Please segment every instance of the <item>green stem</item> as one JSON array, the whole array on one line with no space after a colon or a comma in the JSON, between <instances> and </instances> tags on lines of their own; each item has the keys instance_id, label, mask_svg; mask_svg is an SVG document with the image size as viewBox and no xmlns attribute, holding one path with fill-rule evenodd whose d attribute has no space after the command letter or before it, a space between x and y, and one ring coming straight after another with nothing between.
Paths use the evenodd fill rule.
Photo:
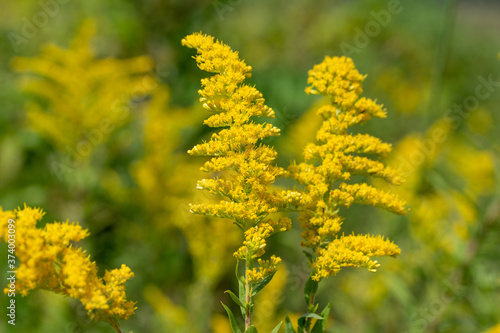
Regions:
<instances>
[{"instance_id":1,"label":"green stem","mask_svg":"<svg viewBox=\"0 0 500 333\"><path fill-rule=\"evenodd\" d=\"M317 305L315 305L315 296L317 292L319 283L313 279L313 273L311 275L306 283L304 291L304 295L307 306L307 313L314 313L317 309ZM312 322L312 318L308 317L305 317L303 323L303 333L309 333Z\"/></svg>"},{"instance_id":2,"label":"green stem","mask_svg":"<svg viewBox=\"0 0 500 333\"><path fill-rule=\"evenodd\" d=\"M311 292L310 294L309 303L307 306L307 312L311 313L314 312L315 308L314 301L315 303L315 292ZM312 322L312 318L306 318L304 330L304 333L309 333L310 331L310 327Z\"/></svg>"},{"instance_id":3,"label":"green stem","mask_svg":"<svg viewBox=\"0 0 500 333\"><path fill-rule=\"evenodd\" d=\"M247 259L245 262L245 302L247 306L245 310L245 331L250 327L251 323L251 304L252 300L251 293L251 286L247 273L251 268L251 264Z\"/></svg>"},{"instance_id":4,"label":"green stem","mask_svg":"<svg viewBox=\"0 0 500 333\"><path fill-rule=\"evenodd\" d=\"M121 331L119 327L119 325L113 318L109 318L108 323L114 328L117 333L121 333Z\"/></svg>"}]
</instances>

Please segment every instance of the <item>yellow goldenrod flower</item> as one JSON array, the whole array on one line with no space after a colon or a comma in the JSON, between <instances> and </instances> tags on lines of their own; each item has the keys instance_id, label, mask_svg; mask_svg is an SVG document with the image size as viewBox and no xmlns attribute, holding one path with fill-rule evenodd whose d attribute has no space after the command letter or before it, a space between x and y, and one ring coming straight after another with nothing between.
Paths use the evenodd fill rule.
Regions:
<instances>
[{"instance_id":1,"label":"yellow goldenrod flower","mask_svg":"<svg viewBox=\"0 0 500 333\"><path fill-rule=\"evenodd\" d=\"M80 248L74 246L74 242L78 242L89 235L88 231L77 224L67 221L63 223L57 222L47 224L42 228L36 228L37 222L41 220L44 213L40 208L31 208L26 206L22 209L19 208L13 211L4 211L0 206L0 238L6 242L8 238L7 220L11 219L15 221L15 254L21 263L16 269L16 291L25 297L33 289L44 289L75 298L80 300L87 311L90 318L97 321L106 321L116 328L118 319L128 319L135 311L135 302L127 301L123 284L134 275L130 268L124 265L119 269L106 271L104 278L98 277L96 263L91 261L89 256ZM3 290L6 294L9 289Z\"/></svg>"},{"instance_id":2,"label":"yellow goldenrod flower","mask_svg":"<svg viewBox=\"0 0 500 333\"><path fill-rule=\"evenodd\" d=\"M274 256L268 261L257 260L265 253L266 239L276 232L289 230L291 224L289 219L265 220L270 214L277 213L282 204L280 196L270 192L269 188L277 178L285 174L285 170L272 164L278 154L274 149L261 143L262 139L280 134L280 130L270 124L253 122L253 117L264 116L274 118L274 111L266 105L261 93L255 88L242 83L250 75L251 67L246 65L230 47L209 36L197 32L182 39L182 45L197 49L196 61L200 69L215 74L210 77L202 79L202 88L199 92L203 107L214 114L203 122L213 128L225 127L212 135L209 140L197 145L187 152L192 155L211 157L200 170L218 175L211 179L203 179L197 182L198 189L206 190L225 199L215 204L210 203L190 204L192 213L232 219L244 233L243 246L234 254L237 258L245 261L245 275L239 282L244 290L244 301L240 304L245 320L245 331L251 326L251 313L253 305L253 296L263 288L252 289L260 282L267 283L273 276L280 259Z\"/></svg>"},{"instance_id":3,"label":"yellow goldenrod flower","mask_svg":"<svg viewBox=\"0 0 500 333\"><path fill-rule=\"evenodd\" d=\"M281 258L272 255L270 260L266 260L258 259L259 269L254 268L246 272L247 278L250 282L255 281L261 280L270 275L276 272L278 264L281 262Z\"/></svg>"},{"instance_id":4,"label":"yellow goldenrod flower","mask_svg":"<svg viewBox=\"0 0 500 333\"><path fill-rule=\"evenodd\" d=\"M362 267L374 272L381 266L377 261L371 260L371 257L389 256L395 256L400 254L400 249L393 243L380 236L360 235L351 235L347 236L343 235L329 243L327 247L319 250L317 259L313 264L313 269L315 273L312 278L317 281L328 276L335 275L340 271L342 267Z\"/></svg>"},{"instance_id":5,"label":"yellow goldenrod flower","mask_svg":"<svg viewBox=\"0 0 500 333\"><path fill-rule=\"evenodd\" d=\"M281 168L271 165L277 154L273 148L260 144L260 139L280 135L280 130L270 124L264 123L260 124L253 122L252 117L259 116L274 117L274 111L265 105L262 94L253 87L243 84L244 79L250 76L251 67L246 65L230 47L207 36L200 33L195 33L182 40L183 45L197 49L196 60L199 68L215 75L201 80L203 89L199 91L200 101L205 109L215 113L203 122L209 127L225 127L211 136L209 140L196 146L187 153L193 155L213 157L201 168L206 172L218 173L225 172L216 178L199 180L197 184L198 188L226 198L217 204L203 204L191 205L191 212L199 214L232 219L245 233L244 245L235 253L237 258L251 261L263 255L267 237L275 232L288 230L291 224L285 219L263 222L268 215L278 211L274 197L269 192L267 187L286 172Z\"/></svg>"},{"instance_id":6,"label":"yellow goldenrod flower","mask_svg":"<svg viewBox=\"0 0 500 333\"><path fill-rule=\"evenodd\" d=\"M301 212L299 220L303 229L303 246L311 248L315 254L312 263L314 280L318 281L329 276L337 274L343 266L364 267L374 272L379 265L376 261L372 261L370 257L387 255L392 256L399 254L397 246L379 237L365 236L337 236L344 219L338 215L339 207L349 207L354 203L383 208L397 214L406 214L405 203L396 196L364 183L351 183L352 177L358 175L380 178L392 184L400 185L403 181L396 170L366 155L387 157L391 150L391 145L383 142L379 139L367 134L348 134L347 129L352 126L363 124L372 117L383 118L387 116L382 107L372 100L359 96L362 91L362 83L365 77L358 72L350 58L342 57L326 57L324 61L309 71L307 93L327 95L331 104L321 106L317 112L324 120L316 136L317 142L308 144L304 150L304 162L297 164L293 163L288 170L291 176L306 187L304 191L293 194L289 191L280 193L282 197L289 197L288 204Z\"/></svg>"}]
</instances>

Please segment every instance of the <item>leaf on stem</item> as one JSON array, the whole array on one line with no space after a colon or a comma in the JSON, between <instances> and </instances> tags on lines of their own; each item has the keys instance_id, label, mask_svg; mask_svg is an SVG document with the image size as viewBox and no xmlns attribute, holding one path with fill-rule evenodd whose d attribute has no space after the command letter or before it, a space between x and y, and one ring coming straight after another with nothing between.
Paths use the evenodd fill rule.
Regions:
<instances>
[{"instance_id":1,"label":"leaf on stem","mask_svg":"<svg viewBox=\"0 0 500 333\"><path fill-rule=\"evenodd\" d=\"M280 322L272 331L271 333L278 333L278 331L280 328L282 324L282 322Z\"/></svg>"},{"instance_id":2,"label":"leaf on stem","mask_svg":"<svg viewBox=\"0 0 500 333\"><path fill-rule=\"evenodd\" d=\"M231 328L232 328L233 333L241 333L241 331L237 325L236 320L232 312L225 304L221 302L227 313L229 318Z\"/></svg>"},{"instance_id":3,"label":"leaf on stem","mask_svg":"<svg viewBox=\"0 0 500 333\"><path fill-rule=\"evenodd\" d=\"M239 292L239 299L242 304L245 304L246 302L246 296L245 285L243 281L242 282L240 278L238 278ZM245 318L246 314L245 311L245 307L240 307L243 318Z\"/></svg>"},{"instance_id":4,"label":"leaf on stem","mask_svg":"<svg viewBox=\"0 0 500 333\"><path fill-rule=\"evenodd\" d=\"M324 319L323 317L315 313L306 313L299 317L300 318L311 318L320 320Z\"/></svg>"},{"instance_id":5,"label":"leaf on stem","mask_svg":"<svg viewBox=\"0 0 500 333\"><path fill-rule=\"evenodd\" d=\"M307 251L303 251L303 252L306 256L309 262L310 263L312 264L313 263L315 259L313 255L312 253L311 255L311 253Z\"/></svg>"},{"instance_id":6,"label":"leaf on stem","mask_svg":"<svg viewBox=\"0 0 500 333\"><path fill-rule=\"evenodd\" d=\"M327 323L328 317L331 307L331 303L328 303L321 313L321 315L323 318L322 320L318 320L315 324L311 332L312 333L322 333L325 331Z\"/></svg>"},{"instance_id":7,"label":"leaf on stem","mask_svg":"<svg viewBox=\"0 0 500 333\"><path fill-rule=\"evenodd\" d=\"M285 333L296 333L296 331L295 331L288 315L286 313L285 316Z\"/></svg>"},{"instance_id":8,"label":"leaf on stem","mask_svg":"<svg viewBox=\"0 0 500 333\"><path fill-rule=\"evenodd\" d=\"M275 273L274 271L273 273L264 278L262 281L255 285L255 287L253 288L251 296L253 297L254 296L260 292L271 280L273 277Z\"/></svg>"},{"instance_id":9,"label":"leaf on stem","mask_svg":"<svg viewBox=\"0 0 500 333\"><path fill-rule=\"evenodd\" d=\"M226 290L225 293L228 293L234 302L242 308L243 308L244 310L245 306L237 296L230 290Z\"/></svg>"},{"instance_id":10,"label":"leaf on stem","mask_svg":"<svg viewBox=\"0 0 500 333\"><path fill-rule=\"evenodd\" d=\"M308 280L306 283L304 290L304 295L305 301L308 306L310 305L310 296L316 294L318 287L319 283L316 281L312 280L312 279L310 276Z\"/></svg>"}]
</instances>

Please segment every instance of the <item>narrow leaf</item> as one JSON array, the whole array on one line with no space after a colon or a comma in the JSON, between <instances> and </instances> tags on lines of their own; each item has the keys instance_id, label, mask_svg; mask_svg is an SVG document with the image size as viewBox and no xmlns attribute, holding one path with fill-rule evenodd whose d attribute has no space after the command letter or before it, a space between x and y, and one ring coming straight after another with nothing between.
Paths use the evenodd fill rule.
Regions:
<instances>
[{"instance_id":1,"label":"narrow leaf","mask_svg":"<svg viewBox=\"0 0 500 333\"><path fill-rule=\"evenodd\" d=\"M312 330L311 329L311 333L323 333L324 331L323 327L322 329L322 322L323 324L324 320L318 320L315 324Z\"/></svg>"},{"instance_id":2,"label":"narrow leaf","mask_svg":"<svg viewBox=\"0 0 500 333\"><path fill-rule=\"evenodd\" d=\"M325 331L327 323L328 317L331 307L331 303L328 303L321 313L321 316L325 319L321 320L318 320L315 324L311 332L312 333L322 333Z\"/></svg>"},{"instance_id":3,"label":"narrow leaf","mask_svg":"<svg viewBox=\"0 0 500 333\"><path fill-rule=\"evenodd\" d=\"M231 310L225 305L221 301L221 303L225 309L228 315L230 323L233 333L241 333L241 331L237 325L236 320Z\"/></svg>"},{"instance_id":4,"label":"narrow leaf","mask_svg":"<svg viewBox=\"0 0 500 333\"><path fill-rule=\"evenodd\" d=\"M314 261L314 257L310 252L304 251L303 252L306 256L309 262L309 263L313 263Z\"/></svg>"},{"instance_id":5,"label":"narrow leaf","mask_svg":"<svg viewBox=\"0 0 500 333\"><path fill-rule=\"evenodd\" d=\"M238 305L243 308L245 308L245 306L241 301L232 291L228 290L226 290L225 293L228 293L234 302Z\"/></svg>"},{"instance_id":6,"label":"narrow leaf","mask_svg":"<svg viewBox=\"0 0 500 333\"><path fill-rule=\"evenodd\" d=\"M237 259L237 262L235 268L235 275L238 280L239 280L239 259Z\"/></svg>"},{"instance_id":7,"label":"narrow leaf","mask_svg":"<svg viewBox=\"0 0 500 333\"><path fill-rule=\"evenodd\" d=\"M278 333L278 331L280 328L282 324L282 322L280 322L272 331L271 333Z\"/></svg>"},{"instance_id":8,"label":"narrow leaf","mask_svg":"<svg viewBox=\"0 0 500 333\"><path fill-rule=\"evenodd\" d=\"M326 307L325 307L321 313L322 316L326 318L326 316L327 318L331 309L331 303L329 302Z\"/></svg>"},{"instance_id":9,"label":"narrow leaf","mask_svg":"<svg viewBox=\"0 0 500 333\"><path fill-rule=\"evenodd\" d=\"M239 291L239 299L242 304L244 304L246 303L245 290L245 285L238 277ZM243 307L239 308L241 309L242 316L245 317L245 308Z\"/></svg>"},{"instance_id":10,"label":"narrow leaf","mask_svg":"<svg viewBox=\"0 0 500 333\"><path fill-rule=\"evenodd\" d=\"M299 317L298 322L298 332L301 333L303 332L306 325L306 317Z\"/></svg>"},{"instance_id":11,"label":"narrow leaf","mask_svg":"<svg viewBox=\"0 0 500 333\"><path fill-rule=\"evenodd\" d=\"M270 282L273 277L275 273L275 272L273 273L262 280L262 281L255 285L255 287L253 288L251 296L253 297L254 296L259 292Z\"/></svg>"},{"instance_id":12,"label":"narrow leaf","mask_svg":"<svg viewBox=\"0 0 500 333\"><path fill-rule=\"evenodd\" d=\"M320 316L315 313L306 313L299 317L300 318L310 318L322 320L324 318Z\"/></svg>"},{"instance_id":13,"label":"narrow leaf","mask_svg":"<svg viewBox=\"0 0 500 333\"><path fill-rule=\"evenodd\" d=\"M317 292L318 286L318 282L314 281L310 276L306 283L304 290L304 297L307 305L309 306L310 302L310 298L311 294L315 294Z\"/></svg>"},{"instance_id":14,"label":"narrow leaf","mask_svg":"<svg viewBox=\"0 0 500 333\"><path fill-rule=\"evenodd\" d=\"M288 315L286 313L285 316L285 333L296 333L296 331L295 331Z\"/></svg>"}]
</instances>

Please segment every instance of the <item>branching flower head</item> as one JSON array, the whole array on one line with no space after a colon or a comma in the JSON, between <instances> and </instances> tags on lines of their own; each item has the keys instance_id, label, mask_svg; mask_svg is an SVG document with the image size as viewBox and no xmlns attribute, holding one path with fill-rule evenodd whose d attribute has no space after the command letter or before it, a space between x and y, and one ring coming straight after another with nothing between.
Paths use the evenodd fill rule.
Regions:
<instances>
[{"instance_id":1,"label":"branching flower head","mask_svg":"<svg viewBox=\"0 0 500 333\"><path fill-rule=\"evenodd\" d=\"M382 118L386 117L383 108L371 99L360 97L364 76L357 71L351 59L346 57L326 57L324 61L309 71L307 93L327 95L332 103L320 107L317 113L322 116L323 122L316 136L317 142L308 144L304 151L305 162L289 166L290 175L306 187L304 192L293 196L289 193L291 204L301 208L300 220L303 231L303 246L311 248L316 254L312 263L314 280L318 280L338 273L343 266L364 267L374 272L379 265L370 257L386 255L393 256L399 254L399 248L389 241L380 237L368 236L337 236L343 220L339 213L340 207L349 207L354 203L383 208L397 214L406 214L404 202L391 193L380 190L365 183L352 183L352 177L357 175L381 178L392 184L401 184L403 180L395 170L385 165L377 159L371 159L370 155L385 157L391 152L391 145L383 142L379 139L367 134L348 134L347 129L352 126L362 124L373 117Z\"/></svg>"},{"instance_id":2,"label":"branching flower head","mask_svg":"<svg viewBox=\"0 0 500 333\"><path fill-rule=\"evenodd\" d=\"M250 75L251 67L246 65L230 47L218 41L214 41L213 37L195 33L182 40L183 45L197 49L196 60L200 69L215 74L211 77L202 79L202 88L199 92L200 100L206 110L215 113L203 122L210 127L225 127L212 135L210 140L197 145L188 152L192 155L213 157L201 167L204 172L218 173L219 177L199 180L197 185L199 189L206 190L225 199L216 204L208 204L190 205L193 213L232 219L244 231L245 237L244 245L235 253L236 258L251 261L263 255L267 237L275 232L287 230L290 225L288 218L275 221L263 221L269 215L278 211L268 188L276 179L284 174L284 170L272 164L277 154L273 148L260 143L263 138L280 135L279 129L267 123L255 123L251 118L261 116L274 117L274 111L264 104L264 98L256 88L242 83Z\"/></svg>"},{"instance_id":3,"label":"branching flower head","mask_svg":"<svg viewBox=\"0 0 500 333\"><path fill-rule=\"evenodd\" d=\"M96 265L82 249L74 246L74 242L78 242L89 235L88 231L76 223L62 222L47 223L43 228L36 228L36 223L42 219L44 213L41 209L24 206L23 210L19 208L13 211L3 211L0 206L0 238L4 241L8 240L7 225L9 219L15 220L15 254L21 263L16 269L16 291L25 296L34 289L43 289L65 295L80 300L87 311L91 319L98 321L106 321L115 326L118 319L127 319L135 312L134 302L127 301L123 284L134 275L128 266L122 265L120 269L116 269L106 272L104 278L98 277ZM6 294L9 289L3 290Z\"/></svg>"}]
</instances>

